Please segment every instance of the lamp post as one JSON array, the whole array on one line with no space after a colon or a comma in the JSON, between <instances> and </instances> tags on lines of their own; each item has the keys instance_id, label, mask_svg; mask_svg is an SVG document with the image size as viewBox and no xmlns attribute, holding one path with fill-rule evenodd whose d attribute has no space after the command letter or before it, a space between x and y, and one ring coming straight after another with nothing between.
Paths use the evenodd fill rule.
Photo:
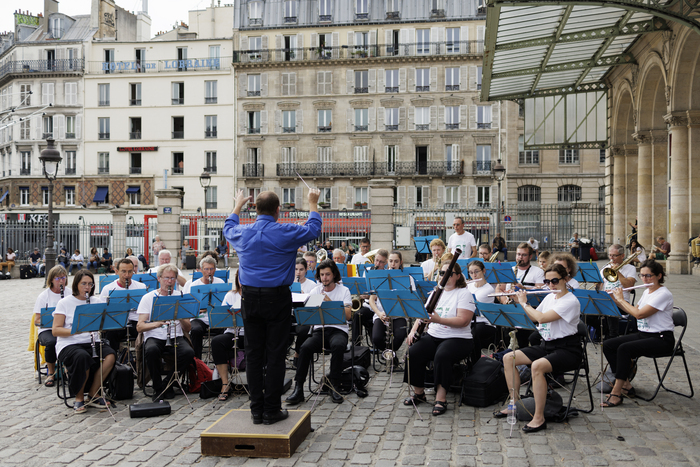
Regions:
<instances>
[{"instance_id":1,"label":"lamp post","mask_svg":"<svg viewBox=\"0 0 700 467\"><path fill-rule=\"evenodd\" d=\"M208 191L211 181L211 177L208 171L205 170L200 176L200 184L204 189L205 194L204 213L205 234L204 241L204 245L205 251L209 250L208 229L207 203L208 195Z\"/></svg>"},{"instance_id":2,"label":"lamp post","mask_svg":"<svg viewBox=\"0 0 700 467\"><path fill-rule=\"evenodd\" d=\"M49 198L48 209L48 226L47 239L48 247L45 254L46 260L46 273L55 266L56 252L54 246L53 206L53 181L56 179L59 165L62 159L59 151L54 146L54 138L47 138L47 147L41 151L39 158L42 163L45 176L49 182L48 193Z\"/></svg>"},{"instance_id":3,"label":"lamp post","mask_svg":"<svg viewBox=\"0 0 700 467\"><path fill-rule=\"evenodd\" d=\"M502 234L502 235L505 240L505 236L504 232L501 232L502 228L503 212L501 186L502 182L506 175L506 168L502 164L500 159L498 159L496 164L493 168L493 174L498 183L498 221L497 226L498 232Z\"/></svg>"}]
</instances>

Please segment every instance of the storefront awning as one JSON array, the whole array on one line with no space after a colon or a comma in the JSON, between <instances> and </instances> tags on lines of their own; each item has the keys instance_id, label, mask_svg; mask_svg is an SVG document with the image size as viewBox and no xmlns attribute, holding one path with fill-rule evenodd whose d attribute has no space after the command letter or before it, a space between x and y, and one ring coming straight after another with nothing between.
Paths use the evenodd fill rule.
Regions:
<instances>
[{"instance_id":1,"label":"storefront awning","mask_svg":"<svg viewBox=\"0 0 700 467\"><path fill-rule=\"evenodd\" d=\"M108 193L108 187L98 187L94 196L93 201L93 202L100 203L104 203L107 195Z\"/></svg>"}]
</instances>

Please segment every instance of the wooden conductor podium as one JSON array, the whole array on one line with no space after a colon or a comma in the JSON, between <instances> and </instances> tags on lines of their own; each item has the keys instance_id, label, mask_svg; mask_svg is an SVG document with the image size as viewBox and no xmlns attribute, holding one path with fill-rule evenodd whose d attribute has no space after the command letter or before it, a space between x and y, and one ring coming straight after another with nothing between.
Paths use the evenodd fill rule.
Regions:
<instances>
[{"instance_id":1,"label":"wooden conductor podium","mask_svg":"<svg viewBox=\"0 0 700 467\"><path fill-rule=\"evenodd\" d=\"M230 410L200 435L202 455L207 456L232 457L256 457L273 458L290 457L311 431L310 412L303 410L290 410L288 419L269 425L256 425L252 422L250 410Z\"/></svg>"}]
</instances>

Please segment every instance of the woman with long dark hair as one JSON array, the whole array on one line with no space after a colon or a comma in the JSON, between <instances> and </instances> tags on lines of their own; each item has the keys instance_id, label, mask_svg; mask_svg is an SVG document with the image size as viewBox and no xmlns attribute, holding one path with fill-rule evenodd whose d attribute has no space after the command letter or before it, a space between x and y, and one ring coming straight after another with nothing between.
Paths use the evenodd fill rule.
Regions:
<instances>
[{"instance_id":1,"label":"woman with long dark hair","mask_svg":"<svg viewBox=\"0 0 700 467\"><path fill-rule=\"evenodd\" d=\"M41 327L41 309L55 307L60 300L65 297L65 289L67 277L67 272L63 266L57 265L48 272L46 280L46 288L38 295L34 308L34 324L39 327L38 336L38 343L46 347L44 354L48 369L48 376L45 383L45 387L53 387L55 383L54 379L55 365L57 359L56 350L56 345L57 339L52 333L52 328L46 327Z\"/></svg>"}]
</instances>

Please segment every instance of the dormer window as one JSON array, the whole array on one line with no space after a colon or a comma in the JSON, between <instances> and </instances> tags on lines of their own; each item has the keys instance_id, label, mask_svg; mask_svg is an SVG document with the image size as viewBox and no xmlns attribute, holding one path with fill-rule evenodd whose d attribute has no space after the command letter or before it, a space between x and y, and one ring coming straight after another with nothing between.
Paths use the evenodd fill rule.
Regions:
<instances>
[{"instance_id":1,"label":"dormer window","mask_svg":"<svg viewBox=\"0 0 700 467\"><path fill-rule=\"evenodd\" d=\"M249 25L262 25L262 20L263 2L259 0L255 0L248 3Z\"/></svg>"},{"instance_id":2,"label":"dormer window","mask_svg":"<svg viewBox=\"0 0 700 467\"><path fill-rule=\"evenodd\" d=\"M63 23L62 18L58 17L52 17L49 22L49 35L54 39L60 39L64 33L63 28Z\"/></svg>"}]
</instances>

